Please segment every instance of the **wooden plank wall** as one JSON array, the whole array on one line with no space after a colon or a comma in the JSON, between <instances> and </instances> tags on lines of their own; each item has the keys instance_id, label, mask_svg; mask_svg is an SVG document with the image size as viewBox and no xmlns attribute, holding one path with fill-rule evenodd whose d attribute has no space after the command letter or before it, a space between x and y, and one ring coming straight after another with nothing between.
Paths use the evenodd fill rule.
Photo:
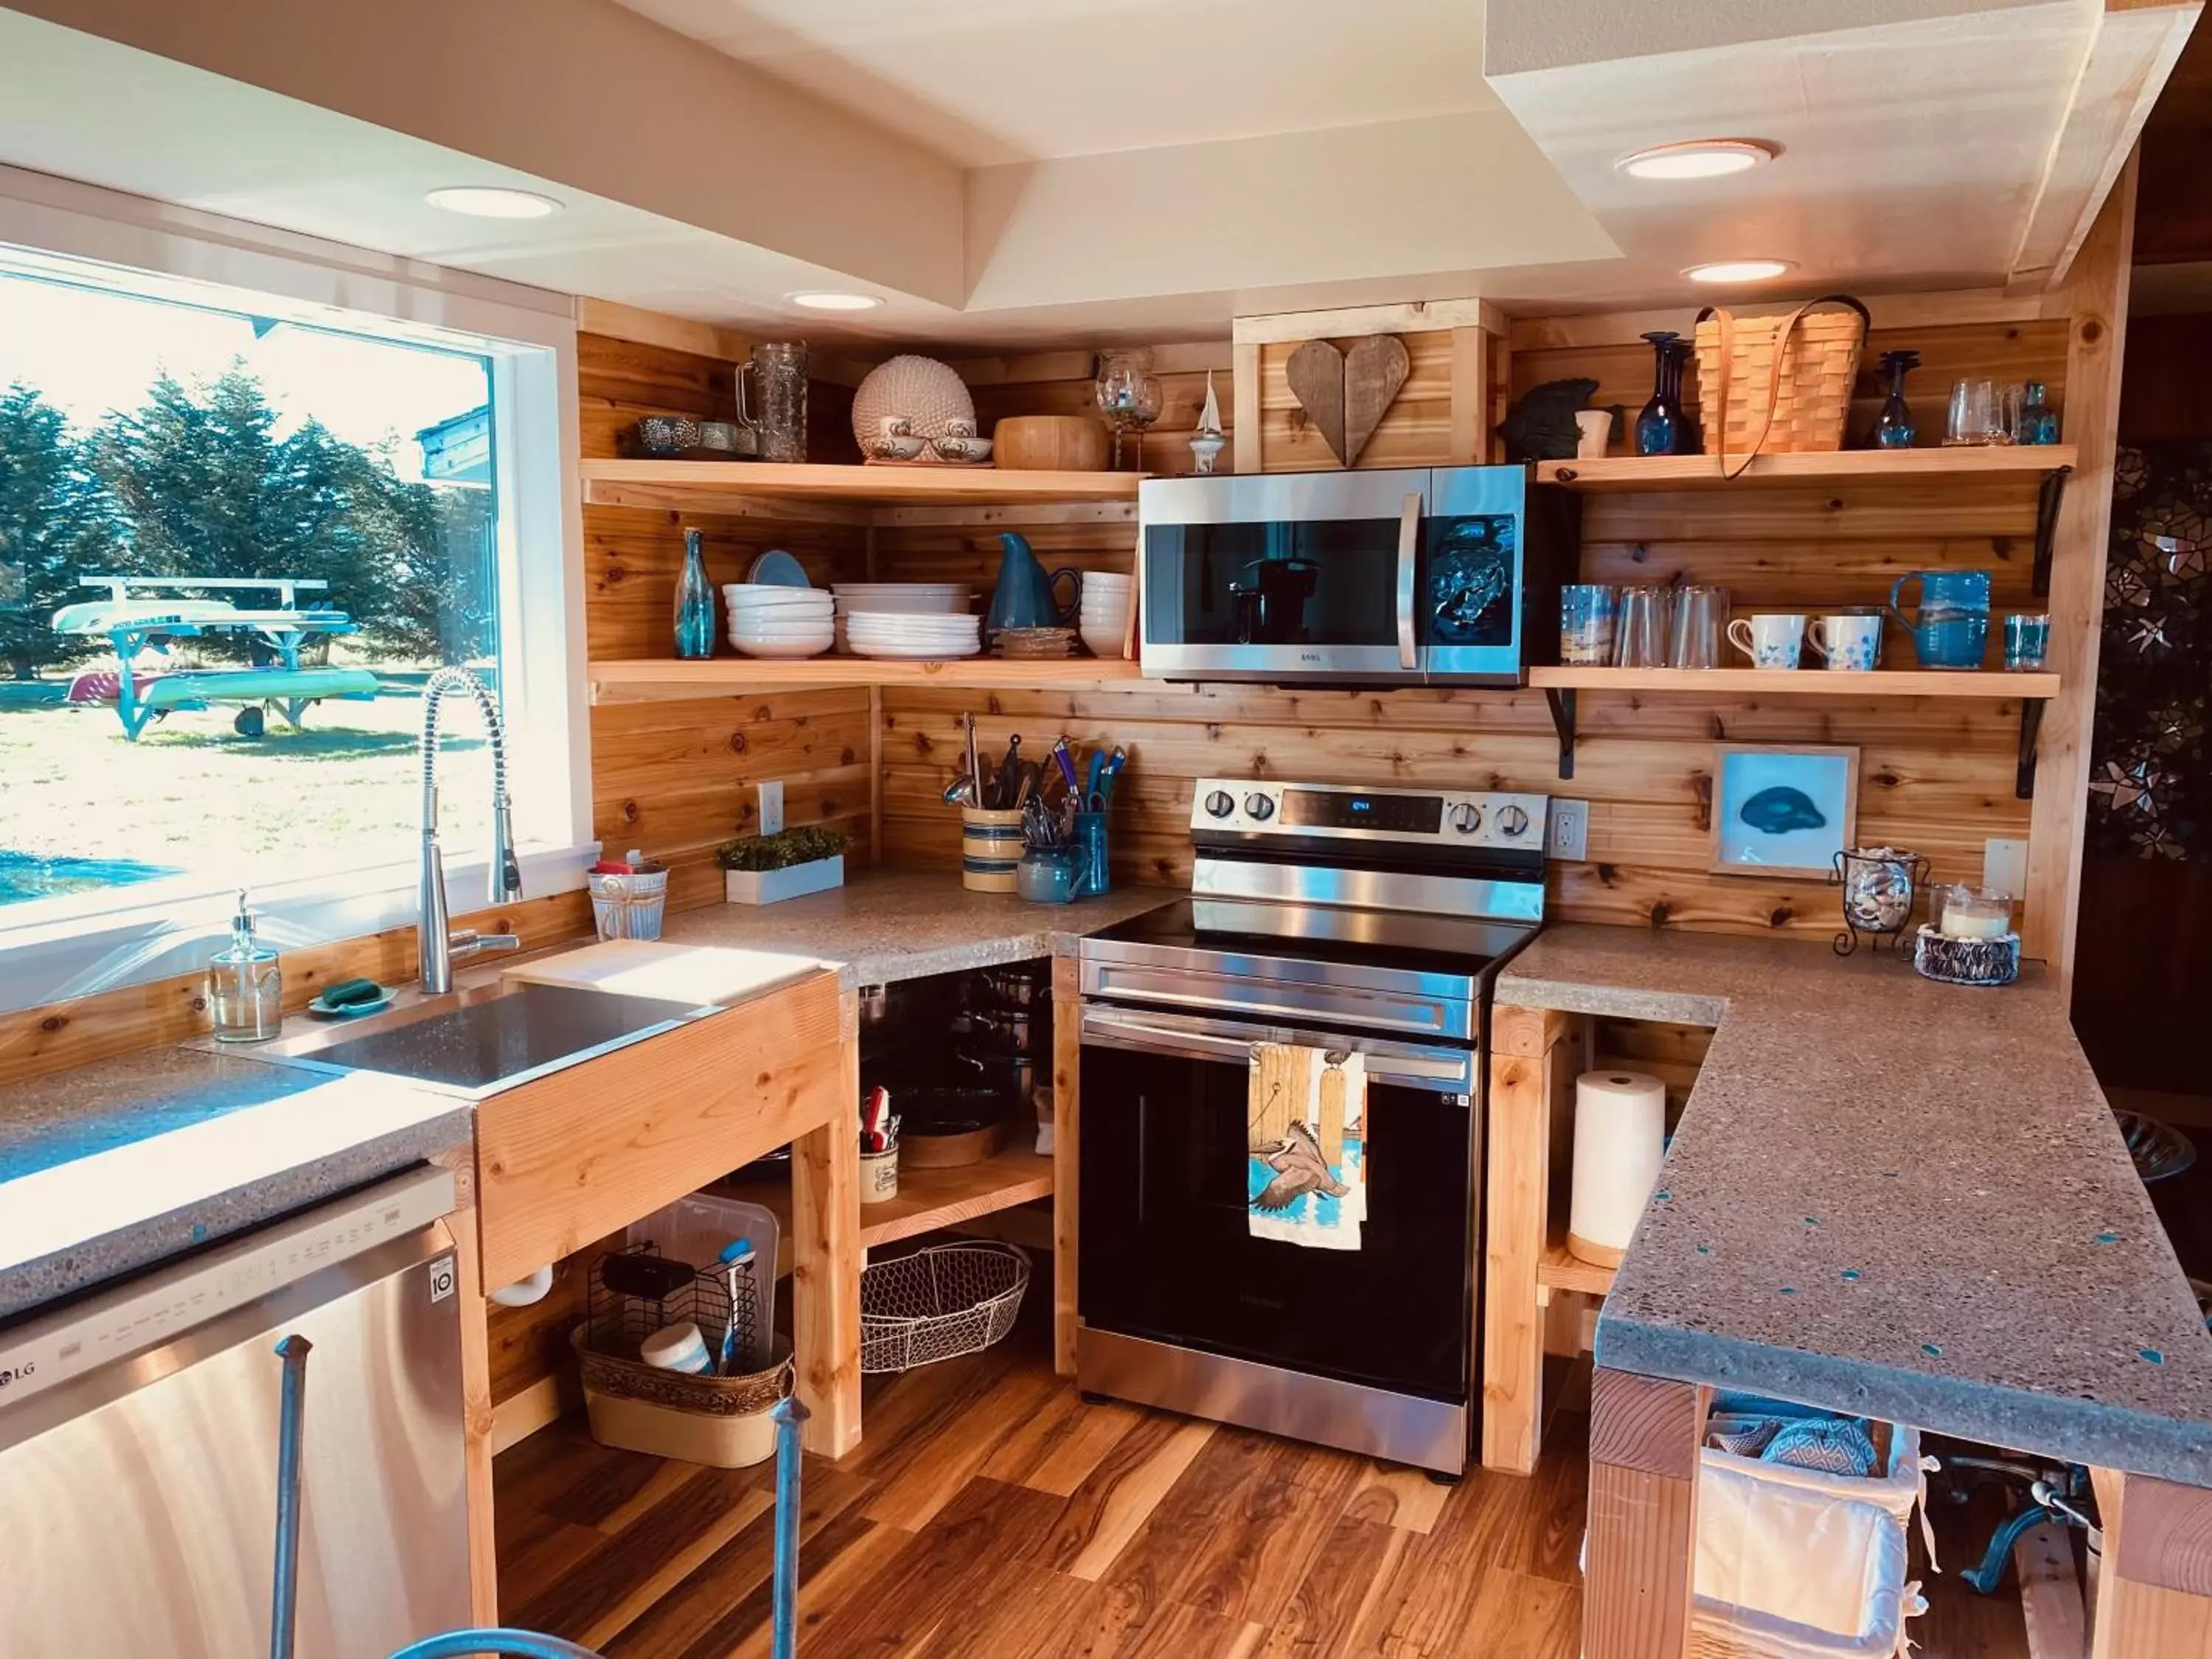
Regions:
<instances>
[{"instance_id":1,"label":"wooden plank wall","mask_svg":"<svg viewBox=\"0 0 2212 1659\"><path fill-rule=\"evenodd\" d=\"M902 690L884 695L883 849L889 861L950 868L957 856L957 822L939 800L954 769L961 714L973 706L987 744L1020 732L1032 748L1063 730L1083 743L1124 743L1133 754L1114 825L1116 867L1124 880L1186 882L1191 782L1204 775L1310 776L1345 782L1528 789L1591 801L1589 860L1556 868L1556 913L1571 920L1753 932L1833 933L1836 896L1822 882L1709 873L1713 748L1722 743L1849 744L1861 748L1860 841L1911 847L1929 857L1939 879L1979 881L1986 836L2025 836L2029 807L2014 796L2017 702L1583 696L1577 777L1558 779L1556 739L1540 694L1527 691L1285 692L1265 688L1147 686L1128 691L996 694ZM1915 489L1624 494L1585 499L1585 568L1596 580L1719 582L1739 609L1825 609L1885 600L1895 576L1910 568L1989 568L1997 609L2029 608L2034 498L2032 488L1944 485ZM1046 562L1127 568L1134 530L1126 507L1044 509L1048 522L931 510L874 532L880 575L991 581L1001 528L1022 528ZM1878 329L1871 349L1911 343L1929 361L1915 387L1923 433L1940 433L1945 388L1960 374L2043 379L2063 401L2067 324L2035 319ZM1607 341L1597 324L1517 325L1510 368L1516 392L1541 380L1585 374L1600 380L1600 401L1640 402L1649 391L1649 349L1634 337ZM1396 465L1446 459L1449 437L1435 394L1440 354L1417 333L1412 410L1387 419L1375 445ZM1319 441L1293 427L1272 392L1288 345L1261 344L1266 463ZM1079 387L1023 381L1037 408L1072 404ZM1874 404L1861 398L1853 420L1870 419Z\"/></svg>"},{"instance_id":2,"label":"wooden plank wall","mask_svg":"<svg viewBox=\"0 0 2212 1659\"><path fill-rule=\"evenodd\" d=\"M714 847L752 825L757 811L751 786L771 778L785 781L787 824L827 823L854 837L856 854L865 858L869 831L869 699L865 690L812 691L779 698L734 697L599 706L591 711L593 831L615 854L636 847L672 864L671 904L679 907L721 900ZM854 526L589 506L584 507L587 656L594 660L667 655L687 522L704 532L710 578L715 584L743 580L753 559L773 547L793 552L817 584L861 578L867 568L866 532ZM579 336L579 389L585 457L614 456L640 415L659 412L727 418L734 410L732 370L726 361L665 347L586 333Z\"/></svg>"}]
</instances>

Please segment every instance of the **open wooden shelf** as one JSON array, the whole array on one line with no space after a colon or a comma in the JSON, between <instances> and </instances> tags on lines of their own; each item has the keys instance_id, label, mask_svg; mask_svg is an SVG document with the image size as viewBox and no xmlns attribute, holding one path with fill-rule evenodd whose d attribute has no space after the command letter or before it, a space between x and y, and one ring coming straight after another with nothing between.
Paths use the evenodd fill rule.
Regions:
<instances>
[{"instance_id":1,"label":"open wooden shelf","mask_svg":"<svg viewBox=\"0 0 2212 1659\"><path fill-rule=\"evenodd\" d=\"M2069 471L2079 463L2075 446L2063 445L1940 447L1780 453L1759 456L1735 479L1723 477L1718 456L1616 457L1540 462L1538 480L1564 483L1581 490L1611 491L1741 488L1765 485L2019 478L2028 483L2045 474Z\"/></svg>"},{"instance_id":2,"label":"open wooden shelf","mask_svg":"<svg viewBox=\"0 0 2212 1659\"><path fill-rule=\"evenodd\" d=\"M1135 472L1087 472L1001 470L993 467L939 467L588 459L580 465L586 504L729 514L752 500L856 508L1087 501L1134 501L1142 475Z\"/></svg>"},{"instance_id":3,"label":"open wooden shelf","mask_svg":"<svg viewBox=\"0 0 2212 1659\"><path fill-rule=\"evenodd\" d=\"M1571 1255L1567 1249L1563 1230L1552 1233L1538 1261L1537 1281L1541 1292L1560 1290L1587 1293L1602 1297L1611 1291L1616 1269L1596 1266Z\"/></svg>"},{"instance_id":4,"label":"open wooden shelf","mask_svg":"<svg viewBox=\"0 0 2212 1659\"><path fill-rule=\"evenodd\" d=\"M1029 660L987 657L943 660L888 659L829 656L796 660L732 658L698 661L650 659L594 662L586 665L594 703L674 700L858 686L930 687L1014 690L1080 690L1127 685L1141 678L1137 663L1117 659Z\"/></svg>"},{"instance_id":5,"label":"open wooden shelf","mask_svg":"<svg viewBox=\"0 0 2212 1659\"><path fill-rule=\"evenodd\" d=\"M1901 696L2002 699L2049 699L2060 694L2060 675L2048 672L1884 670L1863 672L1745 668L1686 669L1577 666L1532 667L1528 684L1540 689L1685 693L1707 696L1779 693L1817 696Z\"/></svg>"},{"instance_id":6,"label":"open wooden shelf","mask_svg":"<svg viewBox=\"0 0 2212 1659\"><path fill-rule=\"evenodd\" d=\"M865 1249L952 1226L1053 1194L1054 1161L1022 1146L1006 1150L979 1164L952 1169L901 1169L899 1195L883 1203L860 1206L860 1242ZM789 1179L781 1173L758 1178L732 1179L715 1184L714 1194L763 1205L776 1214L787 1240L793 1215Z\"/></svg>"}]
</instances>

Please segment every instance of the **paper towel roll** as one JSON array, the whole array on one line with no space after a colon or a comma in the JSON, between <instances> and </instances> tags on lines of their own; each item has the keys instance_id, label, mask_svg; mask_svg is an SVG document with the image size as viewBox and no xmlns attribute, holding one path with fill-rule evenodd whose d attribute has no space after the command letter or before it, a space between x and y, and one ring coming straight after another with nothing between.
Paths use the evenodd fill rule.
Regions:
<instances>
[{"instance_id":1,"label":"paper towel roll","mask_svg":"<svg viewBox=\"0 0 2212 1659\"><path fill-rule=\"evenodd\" d=\"M1662 1156L1666 1105L1663 1083L1652 1075L1621 1070L1595 1070L1581 1074L1577 1080L1571 1214L1567 1248L1574 1256L1601 1267L1619 1265L1649 1199Z\"/></svg>"}]
</instances>

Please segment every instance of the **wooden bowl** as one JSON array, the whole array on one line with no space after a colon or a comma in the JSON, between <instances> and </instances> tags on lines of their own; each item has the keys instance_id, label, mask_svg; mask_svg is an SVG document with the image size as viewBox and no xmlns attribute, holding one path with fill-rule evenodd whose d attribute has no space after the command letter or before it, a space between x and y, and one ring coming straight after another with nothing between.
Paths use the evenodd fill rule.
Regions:
<instances>
[{"instance_id":1,"label":"wooden bowl","mask_svg":"<svg viewBox=\"0 0 2212 1659\"><path fill-rule=\"evenodd\" d=\"M1101 420L1088 416L1028 416L1001 418L994 431L996 463L1000 470L1100 471L1107 468L1109 445L1107 432Z\"/></svg>"}]
</instances>

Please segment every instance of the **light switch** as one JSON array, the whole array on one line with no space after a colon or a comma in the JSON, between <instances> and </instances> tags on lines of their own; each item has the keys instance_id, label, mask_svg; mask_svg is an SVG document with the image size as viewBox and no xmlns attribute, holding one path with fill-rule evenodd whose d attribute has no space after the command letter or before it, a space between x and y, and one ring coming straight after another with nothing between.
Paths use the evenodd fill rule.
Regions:
<instances>
[{"instance_id":1,"label":"light switch","mask_svg":"<svg viewBox=\"0 0 2212 1659\"><path fill-rule=\"evenodd\" d=\"M781 780L763 782L758 785L758 817L759 833L765 836L780 833L785 826L784 785Z\"/></svg>"},{"instance_id":2,"label":"light switch","mask_svg":"<svg viewBox=\"0 0 2212 1659\"><path fill-rule=\"evenodd\" d=\"M2014 897L2024 896L2027 884L2028 842L2022 839L1990 838L1984 843L1984 890Z\"/></svg>"}]
</instances>

